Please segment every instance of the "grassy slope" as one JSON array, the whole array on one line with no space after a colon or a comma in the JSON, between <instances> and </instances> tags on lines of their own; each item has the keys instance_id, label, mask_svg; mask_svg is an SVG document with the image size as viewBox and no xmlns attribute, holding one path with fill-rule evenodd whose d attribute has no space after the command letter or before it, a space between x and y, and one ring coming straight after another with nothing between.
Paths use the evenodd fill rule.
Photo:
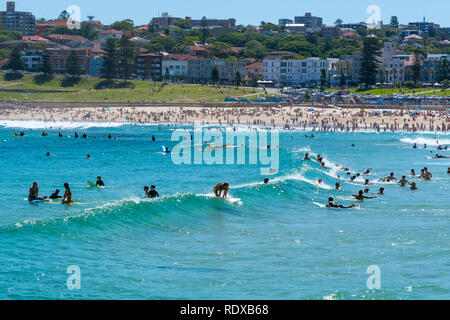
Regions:
<instances>
[{"instance_id":1,"label":"grassy slope","mask_svg":"<svg viewBox=\"0 0 450 320\"><path fill-rule=\"evenodd\" d=\"M128 88L109 89L99 90L95 89L97 85L103 81L102 79L82 78L76 83L70 86L64 85L64 78L60 77L55 77L48 81L42 82L36 81L35 77L31 75L25 75L21 78L15 79L8 78L5 73L0 73L0 89L54 90L61 91L76 91L74 92L40 93L0 92L0 100L39 101L74 102L175 102L223 102L226 96L243 96L255 93L262 92L261 89L226 87L216 88L211 86L207 86L184 84L167 84L161 91L161 83L156 82L136 81L130 81L136 86L132 89Z\"/></svg>"}]
</instances>

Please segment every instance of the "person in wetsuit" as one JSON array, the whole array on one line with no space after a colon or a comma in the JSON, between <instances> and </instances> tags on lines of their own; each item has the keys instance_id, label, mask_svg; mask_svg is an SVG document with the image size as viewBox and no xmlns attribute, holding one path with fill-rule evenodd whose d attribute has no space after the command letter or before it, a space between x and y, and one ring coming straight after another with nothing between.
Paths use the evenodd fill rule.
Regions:
<instances>
[{"instance_id":1,"label":"person in wetsuit","mask_svg":"<svg viewBox=\"0 0 450 320\"><path fill-rule=\"evenodd\" d=\"M97 176L97 178L96 185L100 187L105 187L105 185L101 178L101 176Z\"/></svg>"},{"instance_id":2,"label":"person in wetsuit","mask_svg":"<svg viewBox=\"0 0 450 320\"><path fill-rule=\"evenodd\" d=\"M148 197L150 198L154 198L159 197L159 195L157 191L154 189L156 189L155 185L153 185L150 187L150 191L148 193Z\"/></svg>"},{"instance_id":3,"label":"person in wetsuit","mask_svg":"<svg viewBox=\"0 0 450 320\"><path fill-rule=\"evenodd\" d=\"M50 195L49 199L55 200L56 199L62 199L62 196L59 196L59 194L60 190L58 189L56 189L55 192Z\"/></svg>"},{"instance_id":4,"label":"person in wetsuit","mask_svg":"<svg viewBox=\"0 0 450 320\"><path fill-rule=\"evenodd\" d=\"M347 206L347 207L337 203L335 203L333 197L329 197L328 201L326 205L327 208L340 208L345 209L354 208L356 205Z\"/></svg>"}]
</instances>

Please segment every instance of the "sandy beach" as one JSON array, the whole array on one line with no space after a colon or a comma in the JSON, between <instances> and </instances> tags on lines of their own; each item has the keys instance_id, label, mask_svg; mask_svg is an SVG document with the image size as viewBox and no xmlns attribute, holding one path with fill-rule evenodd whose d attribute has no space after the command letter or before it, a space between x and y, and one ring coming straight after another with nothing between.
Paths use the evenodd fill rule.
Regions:
<instances>
[{"instance_id":1,"label":"sandy beach","mask_svg":"<svg viewBox=\"0 0 450 320\"><path fill-rule=\"evenodd\" d=\"M450 119L446 110L426 110L414 111L402 109L366 109L352 108L346 109L330 106L326 108L314 106L257 107L227 106L210 107L148 106L137 107L133 106L89 107L42 107L11 105L3 106L0 110L0 120L35 120L52 122L57 121L80 121L155 124L177 123L190 124L194 123L202 125L254 126L289 129L309 129L321 131L356 131L361 130L423 132L438 132L445 133L450 130ZM51 123L47 126L51 128Z\"/></svg>"}]
</instances>

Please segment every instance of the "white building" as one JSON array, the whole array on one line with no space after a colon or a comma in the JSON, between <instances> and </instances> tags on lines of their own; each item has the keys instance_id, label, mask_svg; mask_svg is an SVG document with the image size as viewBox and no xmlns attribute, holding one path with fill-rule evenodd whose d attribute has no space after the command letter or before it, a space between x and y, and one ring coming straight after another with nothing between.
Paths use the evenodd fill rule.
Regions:
<instances>
[{"instance_id":1,"label":"white building","mask_svg":"<svg viewBox=\"0 0 450 320\"><path fill-rule=\"evenodd\" d=\"M113 29L109 29L111 30L100 31L98 35L98 38L101 39L106 39L110 38L117 39L121 39L123 36L123 32Z\"/></svg>"},{"instance_id":2,"label":"white building","mask_svg":"<svg viewBox=\"0 0 450 320\"><path fill-rule=\"evenodd\" d=\"M327 72L328 65L327 61L316 58L308 58L303 60L289 59L283 59L283 57L269 56L263 60L263 80L268 81L272 81L276 84L283 85L294 86L317 83L320 81L322 68Z\"/></svg>"},{"instance_id":3,"label":"white building","mask_svg":"<svg viewBox=\"0 0 450 320\"><path fill-rule=\"evenodd\" d=\"M179 79L186 78L187 76L188 65L188 61L186 60L163 60L162 63L162 74L163 78L166 78L168 74L170 78L170 79L179 78Z\"/></svg>"}]
</instances>

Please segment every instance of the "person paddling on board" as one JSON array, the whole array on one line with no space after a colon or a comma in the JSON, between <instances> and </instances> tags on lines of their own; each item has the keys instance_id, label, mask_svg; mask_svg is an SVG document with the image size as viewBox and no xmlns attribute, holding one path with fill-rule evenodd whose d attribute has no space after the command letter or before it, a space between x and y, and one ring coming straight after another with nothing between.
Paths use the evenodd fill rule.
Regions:
<instances>
[{"instance_id":1,"label":"person paddling on board","mask_svg":"<svg viewBox=\"0 0 450 320\"><path fill-rule=\"evenodd\" d=\"M29 194L28 201L31 202L37 200L43 200L45 199L41 197L40 198L38 194L39 192L39 188L37 182L34 182L32 186L29 190Z\"/></svg>"},{"instance_id":2,"label":"person paddling on board","mask_svg":"<svg viewBox=\"0 0 450 320\"><path fill-rule=\"evenodd\" d=\"M357 204L352 205L347 207L337 203L335 203L333 197L329 197L328 202L326 205L327 208L339 208L346 209L353 208L357 206Z\"/></svg>"},{"instance_id":3,"label":"person paddling on board","mask_svg":"<svg viewBox=\"0 0 450 320\"><path fill-rule=\"evenodd\" d=\"M229 184L226 182L224 183L219 183L215 186L213 190L216 197L221 197L224 199L226 199L228 192L229 188ZM222 196L222 192L223 190L223 194Z\"/></svg>"},{"instance_id":4,"label":"person paddling on board","mask_svg":"<svg viewBox=\"0 0 450 320\"><path fill-rule=\"evenodd\" d=\"M105 185L101 178L101 176L97 176L96 186L101 187L105 187Z\"/></svg>"},{"instance_id":5,"label":"person paddling on board","mask_svg":"<svg viewBox=\"0 0 450 320\"><path fill-rule=\"evenodd\" d=\"M63 197L62 200L62 204L73 204L72 194L68 183L64 183L65 192Z\"/></svg>"},{"instance_id":6,"label":"person paddling on board","mask_svg":"<svg viewBox=\"0 0 450 320\"><path fill-rule=\"evenodd\" d=\"M157 191L156 190L155 191L156 187L157 186L153 185L150 187L150 191L148 193L148 197L150 198L154 198L159 197L159 195Z\"/></svg>"},{"instance_id":7,"label":"person paddling on board","mask_svg":"<svg viewBox=\"0 0 450 320\"><path fill-rule=\"evenodd\" d=\"M58 189L56 189L55 192L50 195L49 199L55 200L56 199L62 199L62 196L59 196L59 194L60 190Z\"/></svg>"}]
</instances>

